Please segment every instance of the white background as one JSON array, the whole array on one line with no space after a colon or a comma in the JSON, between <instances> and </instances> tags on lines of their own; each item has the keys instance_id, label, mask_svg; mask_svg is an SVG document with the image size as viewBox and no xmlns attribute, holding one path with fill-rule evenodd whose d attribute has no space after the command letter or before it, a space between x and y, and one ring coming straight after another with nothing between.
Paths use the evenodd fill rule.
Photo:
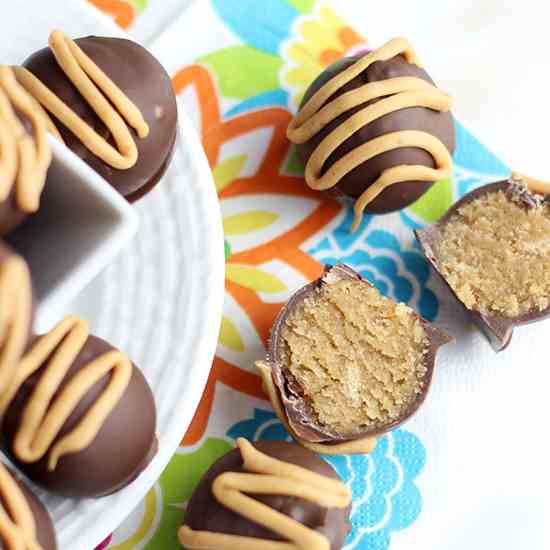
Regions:
<instances>
[{"instance_id":1,"label":"white background","mask_svg":"<svg viewBox=\"0 0 550 550\"><path fill-rule=\"evenodd\" d=\"M550 2L546 0L341 0L332 2L335 8L357 28L367 32L370 44L377 45L389 38L388 33L390 28L393 36L403 35L411 40L428 70L439 85L453 94L455 101L454 111L458 118L513 169L532 176L550 180L550 130Z\"/></svg>"},{"instance_id":2,"label":"white background","mask_svg":"<svg viewBox=\"0 0 550 550\"><path fill-rule=\"evenodd\" d=\"M428 414L444 417L447 425L449 445L460 458L450 459L458 468L440 492L458 496L461 492L454 481L459 478L466 497L462 503L455 502L457 517L444 527L436 524L446 515L438 516L436 509L428 519L426 506L417 524L424 536L429 531L442 533L424 547L451 550L550 550L549 525L550 464L548 460L550 353L545 348L550 337L550 322L542 326L515 335L516 350L522 345L525 355L522 361L513 350L502 356L480 355L487 371L481 376L473 373L466 360L462 366L450 361L448 376L460 380L471 375L472 391L439 379ZM387 0L381 1L341 0L331 2L336 10L366 36L370 44L377 46L394 36L402 35L410 39L428 71L440 87L451 93L455 100L454 115L514 170L550 181L550 2L543 0ZM399 547L417 548L419 532L412 528L392 537ZM471 424L471 438L467 429L454 430L447 421L459 417L464 421L454 426ZM487 428L485 442L479 430L480 423ZM430 471L438 470L440 465L429 464ZM485 417L479 420L480 407ZM469 402L468 394L477 397Z\"/></svg>"}]
</instances>

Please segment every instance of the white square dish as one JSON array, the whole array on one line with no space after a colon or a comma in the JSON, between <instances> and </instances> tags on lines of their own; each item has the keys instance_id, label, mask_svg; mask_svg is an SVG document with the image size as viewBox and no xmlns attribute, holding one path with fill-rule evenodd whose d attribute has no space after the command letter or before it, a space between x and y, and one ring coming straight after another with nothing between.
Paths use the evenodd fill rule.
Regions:
<instances>
[{"instance_id":1,"label":"white square dish","mask_svg":"<svg viewBox=\"0 0 550 550\"><path fill-rule=\"evenodd\" d=\"M40 332L48 329L65 313L63 307L90 283L112 260L138 230L138 217L134 210L107 182L67 148L52 137L48 135L53 151L53 157L39 211L13 232L7 240L28 262L32 275L37 311L36 329Z\"/></svg>"}]
</instances>

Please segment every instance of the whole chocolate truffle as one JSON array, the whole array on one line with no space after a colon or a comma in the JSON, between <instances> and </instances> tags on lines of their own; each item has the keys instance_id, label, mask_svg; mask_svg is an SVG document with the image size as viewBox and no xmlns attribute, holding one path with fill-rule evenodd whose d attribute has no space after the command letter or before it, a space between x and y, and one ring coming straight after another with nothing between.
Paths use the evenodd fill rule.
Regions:
<instances>
[{"instance_id":1,"label":"whole chocolate truffle","mask_svg":"<svg viewBox=\"0 0 550 550\"><path fill-rule=\"evenodd\" d=\"M25 261L11 250L7 245L0 241L0 389L0 394L11 383L16 372L20 359L26 348L32 329L34 315L32 286L29 270Z\"/></svg>"},{"instance_id":2,"label":"whole chocolate truffle","mask_svg":"<svg viewBox=\"0 0 550 550\"><path fill-rule=\"evenodd\" d=\"M508 180L489 184L472 191L455 204L437 224L415 232L426 258L476 325L480 328L496 351L503 351L511 341L514 327L542 320L550 315L550 185L518 175Z\"/></svg>"},{"instance_id":3,"label":"whole chocolate truffle","mask_svg":"<svg viewBox=\"0 0 550 550\"><path fill-rule=\"evenodd\" d=\"M275 531L281 518L269 518L269 529L245 517L245 513L255 516L254 501L267 505L272 510L289 517L328 540L331 550L339 550L343 545L349 531L350 495L346 487L342 484L333 468L315 453L294 444L283 441L259 441L252 445L242 438L238 442L239 447L223 456L210 468L196 488L186 508L184 526L180 531L180 542L192 548L226 548L223 544L215 544L211 534L222 534L268 541L280 541L286 539ZM246 481L242 485L242 492L253 499L247 506L243 503L240 509L248 508L242 514L231 510L222 504L219 499L225 489L215 488L224 473L249 474L253 471L259 484L268 475L276 476L279 481L275 484L282 490L276 495L255 493ZM284 494L286 484L291 483L296 491L304 483L306 491L312 491L305 478L311 472L322 476L316 488L327 498L334 498L342 502L329 508L312 500ZM254 463L254 458L250 456L250 447L265 456L276 459L287 465L295 465L304 470L305 476L287 479L277 466L273 471L268 468L260 472L246 465ZM240 483L235 477L230 483L233 488ZM321 485L328 481L332 485L330 490ZM306 547L315 550L319 547L311 543ZM211 541L203 539L203 532ZM235 538L233 543L238 544L240 539Z\"/></svg>"},{"instance_id":4,"label":"whole chocolate truffle","mask_svg":"<svg viewBox=\"0 0 550 550\"><path fill-rule=\"evenodd\" d=\"M10 469L0 463L0 508L5 515L3 522L5 527L9 524L11 528L4 528L0 534L0 548L20 548L25 549L36 548L40 545L41 550L57 550L55 531L50 516L42 503ZM34 529L31 523L34 522Z\"/></svg>"},{"instance_id":5,"label":"whole chocolate truffle","mask_svg":"<svg viewBox=\"0 0 550 550\"><path fill-rule=\"evenodd\" d=\"M97 497L115 492L133 481L150 462L157 450L157 442L155 434L156 413L153 395L142 373L110 344L88 333L86 324L76 318L68 317L51 332L34 340L25 354L27 369L2 399L3 416L2 433L6 450L17 466L33 481L54 493L75 497ZM102 402L102 410L107 416L94 416L93 412ZM63 413L58 409L72 399L76 401ZM54 372L59 369L66 373L59 383ZM111 399L112 406L106 409L104 399ZM34 424L31 419L34 413L40 420ZM52 423L61 427L57 430L52 429ZM45 410L40 405L47 402ZM92 435L87 439L85 433Z\"/></svg>"},{"instance_id":6,"label":"whole chocolate truffle","mask_svg":"<svg viewBox=\"0 0 550 550\"><path fill-rule=\"evenodd\" d=\"M306 166L319 146L324 147L331 141L334 145L316 177L322 178L332 171L340 173L329 188L337 195L357 199L383 175L389 171L404 166L438 168L433 154L422 142L420 134L413 136L412 143L418 143L418 147L401 145L396 133L410 131L421 132L439 140L451 155L455 147L455 134L452 114L448 111L450 99L437 89L426 71L407 58L408 43L400 38L401 48L390 43L380 50L339 60L325 69L309 87L303 99L298 116L315 94L324 89L327 95L312 112L289 132L289 138L296 143L299 156ZM422 178L414 179L415 172L409 170L394 183L385 187L380 193L365 205L365 211L371 213L386 213L401 209L420 198L431 186L435 180ZM371 63L350 80L344 77L344 72L369 58L369 56L383 59ZM386 114L373 116L366 124L352 122L362 112L366 113L378 103ZM374 146L378 142L377 148L383 151L369 158L364 156L367 144ZM444 154L445 162L440 172L442 179L451 175L449 160ZM350 159L351 164L345 170L337 163L352 152L355 157ZM392 146L381 145L384 137L397 138ZM412 97L419 92L433 98L425 104L426 98ZM318 120L307 132L305 126L313 120ZM321 109L330 109L333 113L322 115ZM380 53L387 50L390 56ZM392 54L401 51L405 53L397 55ZM422 89L427 82L430 86Z\"/></svg>"},{"instance_id":7,"label":"whole chocolate truffle","mask_svg":"<svg viewBox=\"0 0 550 550\"><path fill-rule=\"evenodd\" d=\"M334 454L360 453L372 451L373 438L394 428L414 414L426 398L432 380L438 348L453 339L420 317L409 306L393 302L350 268L341 264L326 267L323 277L299 290L282 309L273 326L266 361L258 363L267 392L277 413L298 442L319 452Z\"/></svg>"},{"instance_id":8,"label":"whole chocolate truffle","mask_svg":"<svg viewBox=\"0 0 550 550\"><path fill-rule=\"evenodd\" d=\"M127 39L90 36L74 40L84 52L118 87L122 92L138 109L149 128L148 136L140 137L133 128L127 126L137 147L137 162L129 169L117 169L102 160L87 148L83 142L54 117L52 118L66 145L105 179L120 193L131 202L137 200L154 187L168 167L174 148L177 130L177 110L176 101L170 78L156 58L140 45ZM24 67L32 73L54 94L111 145L115 143L110 131L62 70L50 48L44 48L30 56L24 63Z\"/></svg>"}]
</instances>

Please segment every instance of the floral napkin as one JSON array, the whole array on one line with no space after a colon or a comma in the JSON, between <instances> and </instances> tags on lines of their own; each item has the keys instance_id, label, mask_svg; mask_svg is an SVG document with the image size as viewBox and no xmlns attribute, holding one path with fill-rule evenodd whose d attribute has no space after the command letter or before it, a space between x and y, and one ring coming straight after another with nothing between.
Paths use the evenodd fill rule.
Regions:
<instances>
[{"instance_id":1,"label":"floral napkin","mask_svg":"<svg viewBox=\"0 0 550 550\"><path fill-rule=\"evenodd\" d=\"M400 212L383 216L365 216L359 231L350 234L352 211L308 189L303 180L303 170L284 132L308 84L331 62L367 47L369 28L355 29L338 15L332 4L311 0L201 0L179 6L159 0L91 0L151 48L172 75L175 90L194 121L210 163L221 204L226 241L226 297L218 349L202 401L178 452L143 502L111 538L109 549L178 549L176 531L193 488L212 462L232 447L237 437L252 439L290 439L265 398L253 362L263 355L270 325L283 303L295 289L321 274L323 264L342 261L356 268L384 293L415 308L424 317L448 328L462 319L432 276L413 238L412 229L434 222L452 203L474 187L509 176L508 168L457 122L457 146L453 181L440 181L414 205ZM443 357L442 374L425 409L407 425L383 437L371 455L327 458L353 492L352 525L346 549L454 548L453 541L476 529L467 512L473 506L483 517L496 494L498 482L508 466L502 450L507 448L500 433L482 422L471 423L485 408L488 376L480 371L482 364L493 374L494 354L476 332L466 327L460 334L458 347ZM501 371L510 373L515 360L508 354ZM485 450L485 440L493 433L494 446ZM160 33L158 23L176 19ZM476 499L485 479L488 490ZM481 447L486 461L476 462ZM517 342L516 351L532 341ZM496 375L491 374L494 388L499 388ZM470 398L471 409L459 406ZM482 540L475 533L469 542Z\"/></svg>"}]
</instances>

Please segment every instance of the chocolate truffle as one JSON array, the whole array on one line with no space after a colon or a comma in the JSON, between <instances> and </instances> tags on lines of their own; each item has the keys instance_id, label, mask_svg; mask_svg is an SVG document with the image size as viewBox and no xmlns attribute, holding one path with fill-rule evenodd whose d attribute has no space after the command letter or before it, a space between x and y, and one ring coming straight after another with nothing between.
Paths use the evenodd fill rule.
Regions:
<instances>
[{"instance_id":1,"label":"chocolate truffle","mask_svg":"<svg viewBox=\"0 0 550 550\"><path fill-rule=\"evenodd\" d=\"M0 548L28 550L34 549L47 550L56 550L57 546L54 528L50 517L46 509L36 496L16 477L14 473L2 464L0 464L0 504L3 528L0 533Z\"/></svg>"},{"instance_id":2,"label":"chocolate truffle","mask_svg":"<svg viewBox=\"0 0 550 550\"><path fill-rule=\"evenodd\" d=\"M295 543L297 547L312 550L340 550L350 529L349 520L351 493L339 479L333 468L316 454L294 444L282 441L262 441L252 444L241 437L237 442L238 448L221 457L208 471L195 490L186 509L184 523L179 532L179 540L186 548L227 550L255 544L254 548L272 549L273 541L287 541Z\"/></svg>"},{"instance_id":3,"label":"chocolate truffle","mask_svg":"<svg viewBox=\"0 0 550 550\"><path fill-rule=\"evenodd\" d=\"M26 262L6 245L0 241L0 395L14 378L20 359L26 348L32 328L33 316L33 295L30 274Z\"/></svg>"},{"instance_id":4,"label":"chocolate truffle","mask_svg":"<svg viewBox=\"0 0 550 550\"><path fill-rule=\"evenodd\" d=\"M306 166L306 181L313 189L330 190L339 197L347 197L355 201L355 229L359 223L364 210L370 213L386 213L404 208L422 196L435 181L446 179L452 175L452 153L455 147L455 134L452 116L449 111L452 102L449 96L436 88L431 78L421 66L409 43L404 39L394 39L380 49L364 54L342 59L329 66L308 88L297 115L291 123L287 132L289 139L297 145L298 154Z\"/></svg>"},{"instance_id":5,"label":"chocolate truffle","mask_svg":"<svg viewBox=\"0 0 550 550\"><path fill-rule=\"evenodd\" d=\"M272 329L266 362L258 363L268 395L277 413L298 442L318 452L338 454L371 452L376 436L396 427L415 413L426 397L432 379L437 349L450 341L450 337L421 318L407 305L395 302L381 295L377 289L346 265L327 266L321 278L299 290L282 309Z\"/></svg>"},{"instance_id":6,"label":"chocolate truffle","mask_svg":"<svg viewBox=\"0 0 550 550\"><path fill-rule=\"evenodd\" d=\"M136 200L152 189L166 171L174 148L177 130L177 109L175 96L169 76L156 58L140 45L127 39L90 36L72 41L57 30L50 35L49 46L31 55L24 63L25 70L18 69L17 77L27 88L49 111L62 139L68 147L103 177L120 193L130 201Z\"/></svg>"},{"instance_id":7,"label":"chocolate truffle","mask_svg":"<svg viewBox=\"0 0 550 550\"><path fill-rule=\"evenodd\" d=\"M425 256L472 319L482 330L496 351L501 351L509 344L515 326L540 320L550 315L550 185L518 176L505 181L493 183L474 190L458 201L438 223L416 233Z\"/></svg>"},{"instance_id":8,"label":"chocolate truffle","mask_svg":"<svg viewBox=\"0 0 550 550\"><path fill-rule=\"evenodd\" d=\"M40 204L40 197L45 183L47 171L52 157L51 148L46 137L46 124L40 110L25 89L18 84L11 68L7 66L0 66L0 236L6 235L21 223L28 215L37 211Z\"/></svg>"},{"instance_id":9,"label":"chocolate truffle","mask_svg":"<svg viewBox=\"0 0 550 550\"><path fill-rule=\"evenodd\" d=\"M122 354L105 341L89 334L86 322L74 317L68 317L47 334L36 338L28 348L14 382L0 399L0 412L3 418L2 433L7 452L21 470L36 483L57 494L75 497L97 497L115 492L133 481L148 464L156 452L157 443L155 434L156 412L152 393L142 373Z\"/></svg>"}]
</instances>

